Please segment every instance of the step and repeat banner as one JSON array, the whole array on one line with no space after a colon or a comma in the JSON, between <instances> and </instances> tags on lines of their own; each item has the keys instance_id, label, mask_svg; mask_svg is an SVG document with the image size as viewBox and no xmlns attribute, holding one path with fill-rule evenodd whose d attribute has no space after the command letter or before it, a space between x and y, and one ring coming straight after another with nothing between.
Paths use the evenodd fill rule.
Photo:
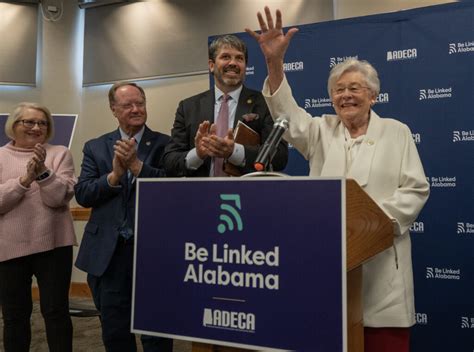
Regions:
<instances>
[{"instance_id":1,"label":"step and repeat banner","mask_svg":"<svg viewBox=\"0 0 474 352\"><path fill-rule=\"evenodd\" d=\"M299 26L300 31L293 37L285 61L284 68L297 102L313 116L334 112L327 90L328 71L339 62L351 57L369 61L378 70L381 82L381 90L374 109L380 116L398 119L409 126L420 154L431 189L431 195L424 209L412 227L413 254L416 297L416 325L413 330L412 347L414 352L439 351L473 352L474 346L474 111L472 104L474 97L474 3L454 3L393 13ZM246 85L252 88L261 89L266 73L266 66L256 42L245 33L238 33L248 43L249 51ZM296 150L291 150L289 166L285 172L291 175L308 175L308 164Z\"/></svg>"}]
</instances>

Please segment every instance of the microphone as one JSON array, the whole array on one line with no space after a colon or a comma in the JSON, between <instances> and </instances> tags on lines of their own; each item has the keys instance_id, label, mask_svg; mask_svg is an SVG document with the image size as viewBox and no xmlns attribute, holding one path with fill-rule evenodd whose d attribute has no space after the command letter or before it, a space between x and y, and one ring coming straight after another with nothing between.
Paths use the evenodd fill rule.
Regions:
<instances>
[{"instance_id":1,"label":"microphone","mask_svg":"<svg viewBox=\"0 0 474 352\"><path fill-rule=\"evenodd\" d=\"M278 144L279 144L284 133L289 127L289 122L285 116L280 116L275 122L272 130L270 134L265 141L263 146L258 154L256 159L254 163L254 168L258 171L265 171L272 160L277 150Z\"/></svg>"}]
</instances>

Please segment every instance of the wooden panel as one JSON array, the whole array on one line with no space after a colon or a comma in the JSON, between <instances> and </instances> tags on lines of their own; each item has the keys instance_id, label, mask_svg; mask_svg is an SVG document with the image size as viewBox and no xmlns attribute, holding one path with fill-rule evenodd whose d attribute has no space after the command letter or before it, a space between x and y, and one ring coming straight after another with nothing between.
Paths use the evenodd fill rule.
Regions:
<instances>
[{"instance_id":1,"label":"wooden panel","mask_svg":"<svg viewBox=\"0 0 474 352\"><path fill-rule=\"evenodd\" d=\"M193 342L192 345L192 352L241 352L248 351L250 350L237 348L223 346L215 345L200 343Z\"/></svg>"},{"instance_id":2,"label":"wooden panel","mask_svg":"<svg viewBox=\"0 0 474 352\"><path fill-rule=\"evenodd\" d=\"M80 283L72 282L70 286L69 295L69 297L92 298L92 295L87 283ZM32 289L32 296L33 300L39 300L39 290L37 286L33 286Z\"/></svg>"},{"instance_id":3,"label":"wooden panel","mask_svg":"<svg viewBox=\"0 0 474 352\"><path fill-rule=\"evenodd\" d=\"M362 266L360 266L347 273L347 340L348 352L364 352L363 307L362 298Z\"/></svg>"},{"instance_id":4,"label":"wooden panel","mask_svg":"<svg viewBox=\"0 0 474 352\"><path fill-rule=\"evenodd\" d=\"M360 265L371 257L393 245L393 225L389 218L356 182L348 179L346 182L346 232L347 272Z\"/></svg>"},{"instance_id":5,"label":"wooden panel","mask_svg":"<svg viewBox=\"0 0 474 352\"><path fill-rule=\"evenodd\" d=\"M89 220L91 210L90 208L74 207L70 209L74 221L85 221Z\"/></svg>"}]
</instances>

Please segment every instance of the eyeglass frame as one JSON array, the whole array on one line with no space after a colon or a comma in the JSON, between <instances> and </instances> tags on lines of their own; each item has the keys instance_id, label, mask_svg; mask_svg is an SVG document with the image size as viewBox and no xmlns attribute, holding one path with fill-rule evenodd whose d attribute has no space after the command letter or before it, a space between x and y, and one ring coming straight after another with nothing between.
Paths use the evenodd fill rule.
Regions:
<instances>
[{"instance_id":1,"label":"eyeglass frame","mask_svg":"<svg viewBox=\"0 0 474 352\"><path fill-rule=\"evenodd\" d=\"M49 127L49 123L50 122L41 120L39 121L24 119L18 119L20 120L16 120L15 123L21 123L24 127L28 129L32 129L37 125L39 129L48 129ZM26 124L31 124L31 126L29 126Z\"/></svg>"},{"instance_id":2,"label":"eyeglass frame","mask_svg":"<svg viewBox=\"0 0 474 352\"><path fill-rule=\"evenodd\" d=\"M146 104L146 101L142 101L144 102L140 102L130 103L124 104L114 103L114 105L119 107L125 110L130 110L134 108L132 107L136 107L137 109L141 109L145 108Z\"/></svg>"},{"instance_id":3,"label":"eyeglass frame","mask_svg":"<svg viewBox=\"0 0 474 352\"><path fill-rule=\"evenodd\" d=\"M339 96L343 95L346 91L347 90L352 94L360 94L362 91L362 89L367 89L371 90L371 88L367 86L363 86L356 84L355 85L342 87L337 88L333 88L332 91L334 96Z\"/></svg>"}]
</instances>

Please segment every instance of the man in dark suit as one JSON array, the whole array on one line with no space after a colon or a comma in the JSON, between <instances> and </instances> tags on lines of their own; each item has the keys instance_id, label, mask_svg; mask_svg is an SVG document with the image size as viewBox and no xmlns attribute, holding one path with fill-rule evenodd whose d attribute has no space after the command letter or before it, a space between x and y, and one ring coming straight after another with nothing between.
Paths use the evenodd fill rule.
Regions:
<instances>
[{"instance_id":1,"label":"man in dark suit","mask_svg":"<svg viewBox=\"0 0 474 352\"><path fill-rule=\"evenodd\" d=\"M80 205L92 208L91 218L86 225L76 263L78 268L88 273L87 280L101 318L103 342L108 352L122 351L127 352L136 351L135 335L130 333L134 240L135 179L139 177L159 177L164 175L161 161L165 146L169 140L169 136L149 129L145 124L147 119L146 98L143 89L134 83L122 82L113 85L109 92L109 103L113 114L118 120L119 128L96 139L88 141L83 148L83 159L80 177L75 189L76 200ZM172 340L148 336L142 336L143 351L172 351Z\"/></svg>"},{"instance_id":2,"label":"man in dark suit","mask_svg":"<svg viewBox=\"0 0 474 352\"><path fill-rule=\"evenodd\" d=\"M266 140L272 129L274 123L263 97L261 93L247 88L243 84L248 56L245 43L237 37L232 35L227 35L216 38L209 46L209 69L214 74L215 88L186 99L180 102L177 110L173 127L171 141L166 148L164 159L165 170L168 176L227 176L222 171L222 160L233 165L243 174L255 171L253 165L262 144L258 145L244 145L234 142L233 129L241 121L258 133L262 143ZM287 143L282 141L279 145L271 166L275 172L281 170L286 166L288 155ZM218 126L223 105L227 113L225 131L219 135Z\"/></svg>"}]
</instances>

